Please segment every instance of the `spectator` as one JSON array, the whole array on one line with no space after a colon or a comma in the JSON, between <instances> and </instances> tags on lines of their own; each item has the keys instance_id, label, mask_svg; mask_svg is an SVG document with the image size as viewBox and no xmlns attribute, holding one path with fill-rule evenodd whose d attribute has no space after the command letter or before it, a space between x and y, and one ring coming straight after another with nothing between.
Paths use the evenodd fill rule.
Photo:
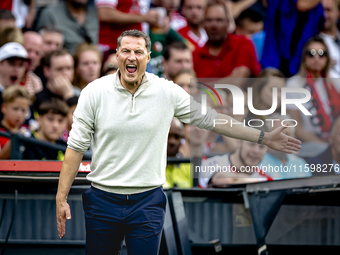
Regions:
<instances>
[{"instance_id":1,"label":"spectator","mask_svg":"<svg viewBox=\"0 0 340 255\"><path fill-rule=\"evenodd\" d=\"M319 155L312 157L307 160L309 164L314 177L315 174L316 176L328 174L340 174L340 117L338 116L333 125L329 139L329 144L328 148ZM323 172L319 167L318 171L318 166L322 165Z\"/></svg>"},{"instance_id":2,"label":"spectator","mask_svg":"<svg viewBox=\"0 0 340 255\"><path fill-rule=\"evenodd\" d=\"M15 42L11 42L4 45L0 48L0 92L9 87L9 86L18 85L24 76L27 64L27 52L23 46Z\"/></svg>"},{"instance_id":3,"label":"spectator","mask_svg":"<svg viewBox=\"0 0 340 255\"><path fill-rule=\"evenodd\" d=\"M184 27L178 30L178 33L182 35L190 44L193 51L197 48L200 48L204 46L208 39L207 34L203 27L204 13L207 4L207 0L183 0L182 12L183 16L187 19L187 25Z\"/></svg>"},{"instance_id":4,"label":"spectator","mask_svg":"<svg viewBox=\"0 0 340 255\"><path fill-rule=\"evenodd\" d=\"M200 187L205 188L209 186L219 186L252 182L256 182L266 180L272 180L272 178L264 172L258 167L257 167L262 160L267 151L267 147L263 145L247 141L239 140L236 151L220 156L215 156L203 161L200 170L200 176L199 181ZM225 171L217 171L218 168L227 170ZM211 169L215 169L215 171L211 171Z\"/></svg>"},{"instance_id":5,"label":"spectator","mask_svg":"<svg viewBox=\"0 0 340 255\"><path fill-rule=\"evenodd\" d=\"M75 91L71 82L72 82L74 75L74 61L71 55L66 51L68 50L56 50L49 53L44 57L44 62L45 66L43 68L44 74L47 79L46 85L40 93L36 94L35 109L39 109L40 104L44 101L49 100L52 98L57 98L67 100L75 96Z\"/></svg>"},{"instance_id":6,"label":"spectator","mask_svg":"<svg viewBox=\"0 0 340 255\"><path fill-rule=\"evenodd\" d=\"M276 69L272 68L267 68L260 73L258 77L255 81L252 87L253 89L253 105L256 110L267 110L272 108L273 102L273 88L277 88L277 106L275 111L279 111L281 108L281 88L285 86L285 82L283 73Z\"/></svg>"},{"instance_id":7,"label":"spectator","mask_svg":"<svg viewBox=\"0 0 340 255\"><path fill-rule=\"evenodd\" d=\"M284 73L285 77L290 77L296 74L299 70L301 59L301 53L304 46L308 39L316 35L321 31L324 21L322 5L320 3L321 0L296 0L292 1L280 0L269 0L267 15L264 28L266 35L264 45L264 49L261 62L263 68L272 67L278 69Z\"/></svg>"},{"instance_id":8,"label":"spectator","mask_svg":"<svg viewBox=\"0 0 340 255\"><path fill-rule=\"evenodd\" d=\"M235 21L236 23L236 27L235 34L240 35L250 36L254 34L263 30L264 22L263 22L261 14L256 11L252 9L246 9L239 15Z\"/></svg>"},{"instance_id":9,"label":"spectator","mask_svg":"<svg viewBox=\"0 0 340 255\"><path fill-rule=\"evenodd\" d=\"M173 79L174 83L175 83L180 86L189 94L194 97L198 94L198 88L197 77L195 73L192 69L181 69L174 77Z\"/></svg>"},{"instance_id":10,"label":"spectator","mask_svg":"<svg viewBox=\"0 0 340 255\"><path fill-rule=\"evenodd\" d=\"M340 5L340 0L323 0L322 3L324 10L325 18L325 22L324 27L320 35L324 40L329 50L330 55L331 59L331 67L336 73L339 78L340 76L340 32L337 26L339 17Z\"/></svg>"},{"instance_id":11,"label":"spectator","mask_svg":"<svg viewBox=\"0 0 340 255\"><path fill-rule=\"evenodd\" d=\"M23 87L18 85L14 85L6 89L2 94L3 102L1 105L1 110L3 117L0 123L0 131L5 132L14 133L18 133L20 132L25 133L28 131L25 129L21 129L22 125L26 119L26 115L27 115L29 111L29 107L32 103L32 97L27 89ZM10 158L10 143L9 138L4 137L0 136L0 159L6 159Z\"/></svg>"},{"instance_id":12,"label":"spectator","mask_svg":"<svg viewBox=\"0 0 340 255\"><path fill-rule=\"evenodd\" d=\"M204 155L203 154L207 152L206 149L206 143L209 132L208 130L197 128L199 127L188 125L189 124L184 124L184 142L180 148L179 151L182 156L186 158L192 158L196 157L198 158L202 158L202 157L206 159Z\"/></svg>"},{"instance_id":13,"label":"spectator","mask_svg":"<svg viewBox=\"0 0 340 255\"><path fill-rule=\"evenodd\" d=\"M74 67L75 73L73 81L73 85L79 88L77 97L80 95L80 91L88 85L91 82L100 77L101 65L102 60L101 59L101 53L95 45L87 44L79 44L75 51L74 58Z\"/></svg>"},{"instance_id":14,"label":"spectator","mask_svg":"<svg viewBox=\"0 0 340 255\"><path fill-rule=\"evenodd\" d=\"M73 122L73 114L75 110L78 103L78 100L79 98L75 96L66 101L68 106L69 106L69 109L67 117L67 127L64 132L61 138L63 141L67 142L69 135L69 133L71 130Z\"/></svg>"},{"instance_id":15,"label":"spectator","mask_svg":"<svg viewBox=\"0 0 340 255\"><path fill-rule=\"evenodd\" d=\"M65 102L56 98L52 98L50 101L46 101L41 104L38 111L39 116L38 119L39 127L38 131L33 133L33 138L50 143L57 144L65 145L66 147L66 142L65 142L59 138L63 133L66 128L67 124L67 117L69 108ZM23 155L23 159L38 160L64 160L64 152L51 149L46 147L38 146L32 143L26 143L25 145L26 149Z\"/></svg>"},{"instance_id":16,"label":"spectator","mask_svg":"<svg viewBox=\"0 0 340 255\"><path fill-rule=\"evenodd\" d=\"M64 38L64 48L68 49L72 55L73 54L78 44L85 42L94 44L98 44L98 30L99 32L98 20L96 10L93 6L88 5L88 0L66 0L64 1L59 1L58 5L53 7L49 7L42 12L37 24L37 28L40 29L40 27L49 25L53 25L59 28L63 32ZM114 41L114 37L110 39Z\"/></svg>"},{"instance_id":17,"label":"spectator","mask_svg":"<svg viewBox=\"0 0 340 255\"><path fill-rule=\"evenodd\" d=\"M95 4L97 8L100 23L99 38L99 47L103 52L113 49L117 49L117 39L123 31L127 30L134 29L142 30L141 22L145 22L152 25L156 25L158 22L158 12L154 10L148 10L148 6L145 6L144 1L138 0L134 1L126 0L95 0Z\"/></svg>"},{"instance_id":18,"label":"spectator","mask_svg":"<svg viewBox=\"0 0 340 255\"><path fill-rule=\"evenodd\" d=\"M224 3L216 2L208 4L205 15L204 27L208 35L208 41L203 48L198 49L193 53L194 69L199 78L209 77L212 78L222 78L226 77L241 78L246 78L252 75L257 76L261 69L259 64L256 59L256 55L251 41L242 36L238 36L233 34L227 34L228 23L228 12Z\"/></svg>"},{"instance_id":19,"label":"spectator","mask_svg":"<svg viewBox=\"0 0 340 255\"><path fill-rule=\"evenodd\" d=\"M26 86L32 94L33 95L40 92L43 88L41 79L33 72L40 64L41 59L42 55L42 50L43 42L41 37L38 33L31 31L27 31L29 32L25 32L23 37L24 41L23 45L27 51L28 55L28 65L24 76L22 80L21 79L21 84Z\"/></svg>"},{"instance_id":20,"label":"spectator","mask_svg":"<svg viewBox=\"0 0 340 255\"><path fill-rule=\"evenodd\" d=\"M11 42L16 42L22 44L23 44L23 35L21 29L20 29L15 26L4 26L0 28L0 47L1 47L5 44Z\"/></svg>"},{"instance_id":21,"label":"spectator","mask_svg":"<svg viewBox=\"0 0 340 255\"><path fill-rule=\"evenodd\" d=\"M48 53L54 50L59 50L63 48L64 41L64 37L62 31L60 29L53 25L48 25L50 26L45 26L40 28L39 33L41 35L43 43L42 51L42 55L44 56Z\"/></svg>"},{"instance_id":22,"label":"spectator","mask_svg":"<svg viewBox=\"0 0 340 255\"><path fill-rule=\"evenodd\" d=\"M335 80L328 79L331 62L328 49L323 39L318 36L309 40L303 49L301 66L299 73L288 80L286 86L293 88L307 88L311 93L312 99L302 105L312 114L310 115L304 115L294 104L287 104L287 111L291 116L292 118L298 122L296 129L296 137L303 142L314 142L323 143L327 142L333 121L340 113L340 98L339 94L340 90L339 83ZM304 98L305 96L301 93L287 93L287 98L292 99ZM312 151L317 152L317 147L314 147Z\"/></svg>"},{"instance_id":23,"label":"spectator","mask_svg":"<svg viewBox=\"0 0 340 255\"><path fill-rule=\"evenodd\" d=\"M14 16L10 10L2 9L0 7L0 28L2 28L8 26L14 27L16 26L15 23L16 21Z\"/></svg>"},{"instance_id":24,"label":"spectator","mask_svg":"<svg viewBox=\"0 0 340 255\"><path fill-rule=\"evenodd\" d=\"M42 55L43 41L41 35L37 33L32 31L29 31L24 33L23 37L24 41L23 45L27 51L28 55L29 63L28 69L33 72L40 64L40 62Z\"/></svg>"},{"instance_id":25,"label":"spectator","mask_svg":"<svg viewBox=\"0 0 340 255\"><path fill-rule=\"evenodd\" d=\"M177 165L175 164L168 164L166 168L166 181L162 188L171 188L175 186L181 188L191 188L193 185L193 180L190 173L191 169L190 163L181 163ZM183 125L177 118L174 118L171 124L168 137L167 156L170 157L175 157L178 155L182 137L184 132Z\"/></svg>"},{"instance_id":26,"label":"spectator","mask_svg":"<svg viewBox=\"0 0 340 255\"><path fill-rule=\"evenodd\" d=\"M20 28L24 28L28 29L32 28L32 26L36 16L36 0L27 1L5 0L0 2L0 9L11 11L13 15L15 18L15 25ZM4 14L7 15L9 14Z\"/></svg>"},{"instance_id":27,"label":"spectator","mask_svg":"<svg viewBox=\"0 0 340 255\"><path fill-rule=\"evenodd\" d=\"M170 0L172 1L166 0L159 0L159 6L165 8L167 15L170 19L170 27L175 31L177 31L187 25L187 22L185 18L181 15L180 15L178 11L180 7L180 0Z\"/></svg>"},{"instance_id":28,"label":"spectator","mask_svg":"<svg viewBox=\"0 0 340 255\"><path fill-rule=\"evenodd\" d=\"M267 166L268 168L267 174L268 174L275 179L284 179L301 178L308 177L312 176L312 175L308 166L306 166L306 161L294 154L289 154L269 148L260 164L262 166ZM268 130L272 131L273 130L281 125L283 120L292 118L288 115L283 116L278 113L274 113L267 118L270 119L274 119L277 121L270 122L266 122ZM282 132L285 134L294 137L295 129L294 127L288 127ZM280 170L281 171L270 171L268 167L280 167ZM295 125L292 121L289 124L287 121L283 123L293 126ZM286 166L289 171L284 170L281 167Z\"/></svg>"},{"instance_id":29,"label":"spectator","mask_svg":"<svg viewBox=\"0 0 340 255\"><path fill-rule=\"evenodd\" d=\"M163 54L164 59L162 64L163 66L163 77L164 77L172 81L174 77L180 70L185 69L192 69L193 65L192 55L191 52L187 46L182 42L175 42L165 47Z\"/></svg>"},{"instance_id":30,"label":"spectator","mask_svg":"<svg viewBox=\"0 0 340 255\"><path fill-rule=\"evenodd\" d=\"M42 84L46 84L47 80L45 76L44 77L43 68L44 64L43 61L43 57L50 52L54 50L61 50L63 47L64 41L64 37L61 30L54 26L54 25L50 25L48 26L44 26L40 28L39 33L41 35L43 43L42 50L42 58L40 62L40 65L34 71L37 76L41 79L42 83Z\"/></svg>"},{"instance_id":31,"label":"spectator","mask_svg":"<svg viewBox=\"0 0 340 255\"><path fill-rule=\"evenodd\" d=\"M118 68L118 61L116 55L116 50L114 49L112 49L104 53L102 68L102 76L104 76L108 74L113 74L117 72Z\"/></svg>"}]
</instances>

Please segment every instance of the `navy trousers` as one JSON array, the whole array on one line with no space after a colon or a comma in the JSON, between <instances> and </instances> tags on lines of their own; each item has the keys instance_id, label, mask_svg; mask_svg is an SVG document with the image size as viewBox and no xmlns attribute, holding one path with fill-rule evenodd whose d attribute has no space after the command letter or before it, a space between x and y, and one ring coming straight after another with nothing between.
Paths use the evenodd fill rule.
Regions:
<instances>
[{"instance_id":1,"label":"navy trousers","mask_svg":"<svg viewBox=\"0 0 340 255\"><path fill-rule=\"evenodd\" d=\"M83 193L83 205L85 217L86 233L86 255L116 255L120 251L122 242L125 236L128 255L157 255L159 250L161 235L165 217L166 197L161 187L141 193L129 195L123 195L106 192L96 188L92 187Z\"/></svg>"}]
</instances>

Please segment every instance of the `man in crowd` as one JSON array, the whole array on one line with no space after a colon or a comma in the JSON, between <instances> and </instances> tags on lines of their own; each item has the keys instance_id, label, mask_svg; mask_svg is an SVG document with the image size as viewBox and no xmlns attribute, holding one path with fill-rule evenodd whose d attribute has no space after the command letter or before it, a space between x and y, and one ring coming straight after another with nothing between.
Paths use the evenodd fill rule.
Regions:
<instances>
[{"instance_id":1,"label":"man in crowd","mask_svg":"<svg viewBox=\"0 0 340 255\"><path fill-rule=\"evenodd\" d=\"M252 9L247 9L241 13L235 21L236 23L236 27L235 34L239 35L243 35L250 36L254 34L263 30L264 24L262 17L260 13Z\"/></svg>"},{"instance_id":2,"label":"man in crowd","mask_svg":"<svg viewBox=\"0 0 340 255\"><path fill-rule=\"evenodd\" d=\"M163 77L171 81L174 77L180 70L185 69L192 69L193 65L192 55L191 52L187 46L182 42L178 41L166 46L164 50L163 55L164 59L162 64L163 66Z\"/></svg>"},{"instance_id":3,"label":"man in crowd","mask_svg":"<svg viewBox=\"0 0 340 255\"><path fill-rule=\"evenodd\" d=\"M170 188L174 187L185 188L189 188L193 186L193 179L191 173L191 163L181 163L179 164L167 164L166 171L166 181L162 188ZM181 140L184 135L184 128L182 123L175 117L171 123L168 139L167 152L167 157L178 157L179 151L181 144Z\"/></svg>"},{"instance_id":4,"label":"man in crowd","mask_svg":"<svg viewBox=\"0 0 340 255\"><path fill-rule=\"evenodd\" d=\"M313 158L308 159L307 161L312 172L312 174L318 176L318 175L335 174L340 174L340 116L334 122L331 132L330 136L329 141L330 146L323 152L319 155ZM326 163L326 168L324 167Z\"/></svg>"},{"instance_id":5,"label":"man in crowd","mask_svg":"<svg viewBox=\"0 0 340 255\"><path fill-rule=\"evenodd\" d=\"M41 35L43 43L42 51L44 56L48 53L54 50L59 50L63 48L64 41L64 37L62 31L58 28L52 25L48 26L47 26L40 28L39 33Z\"/></svg>"},{"instance_id":6,"label":"man in crowd","mask_svg":"<svg viewBox=\"0 0 340 255\"><path fill-rule=\"evenodd\" d=\"M150 38L142 32L137 30L124 31L117 41L117 55L119 70L116 74L105 76L91 83L83 89L74 113L73 124L68 141L68 145L60 174L56 203L56 212L59 237L64 238L66 219L71 219L71 212L66 200L73 181L77 173L84 153L92 143L93 154L90 173L86 178L92 182L92 187L83 193L83 201L86 224L86 254L117 254L120 249L120 243L125 237L128 253L132 255L158 255L160 239L164 222L166 199L161 187L165 182L167 137L171 123L174 117L185 123L190 123L201 128L213 130L221 134L264 144L276 149L291 153L300 149L299 141L281 133L283 126L270 133L239 125L236 129L228 125L214 124L217 118L226 121L231 121L230 116L219 114L209 108L206 115L199 114L201 107L199 103L190 100L190 95L177 85L155 75L145 72L147 64L150 60L151 42Z\"/></svg>"},{"instance_id":7,"label":"man in crowd","mask_svg":"<svg viewBox=\"0 0 340 255\"><path fill-rule=\"evenodd\" d=\"M203 27L204 13L207 4L207 0L183 0L182 12L183 16L187 19L187 25L177 31L192 45L192 50L203 47L207 41L208 37L206 32Z\"/></svg>"},{"instance_id":8,"label":"man in crowd","mask_svg":"<svg viewBox=\"0 0 340 255\"><path fill-rule=\"evenodd\" d=\"M142 30L142 24L143 22L147 23L151 25L157 25L158 21L158 15L157 11L153 10L147 11L149 7L145 5L146 1L138 0L134 1L124 0L95 0L95 3L97 10L100 23L99 38L99 48L104 51L117 48L117 39L124 30L135 29Z\"/></svg>"},{"instance_id":9,"label":"man in crowd","mask_svg":"<svg viewBox=\"0 0 340 255\"><path fill-rule=\"evenodd\" d=\"M340 12L340 0L323 0L322 3L324 10L325 17L325 21L323 29L321 32L321 36L324 40L329 50L330 56L332 60L331 66L334 73L335 77L340 77L340 34L337 26Z\"/></svg>"},{"instance_id":10,"label":"man in crowd","mask_svg":"<svg viewBox=\"0 0 340 255\"><path fill-rule=\"evenodd\" d=\"M36 99L34 105L35 109L39 109L40 104L44 101L48 100L55 97L61 99L66 100L72 98L74 95L74 91L72 83L74 72L74 62L72 57L67 50L56 50L47 54L44 58L44 66L43 68L44 74L47 79L46 85L40 93L36 94Z\"/></svg>"},{"instance_id":11,"label":"man in crowd","mask_svg":"<svg viewBox=\"0 0 340 255\"><path fill-rule=\"evenodd\" d=\"M59 1L58 5L56 6L49 7L42 12L37 24L37 28L39 29L43 26L53 25L61 29L63 33L64 37L64 48L68 50L72 54L74 54L75 48L80 44L84 42L95 44L99 43L98 42L98 35L99 27L97 15L96 10L92 5L88 5L88 0L67 0L63 1Z\"/></svg>"},{"instance_id":12,"label":"man in crowd","mask_svg":"<svg viewBox=\"0 0 340 255\"><path fill-rule=\"evenodd\" d=\"M205 14L204 27L208 35L208 41L203 48L197 49L193 54L194 70L199 78L205 78L209 77L214 78L223 78L227 77L232 78L247 78L251 76L257 76L261 68L257 60L254 48L251 41L242 36L237 36L233 34L228 34L227 30L229 23L228 18L228 12L226 6L223 2L216 2L208 4Z\"/></svg>"}]
</instances>

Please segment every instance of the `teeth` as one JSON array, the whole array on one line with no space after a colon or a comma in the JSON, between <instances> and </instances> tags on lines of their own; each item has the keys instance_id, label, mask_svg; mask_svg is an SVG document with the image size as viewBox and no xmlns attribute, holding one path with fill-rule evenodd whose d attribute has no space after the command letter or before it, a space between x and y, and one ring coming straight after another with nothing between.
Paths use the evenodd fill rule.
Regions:
<instances>
[{"instance_id":1,"label":"teeth","mask_svg":"<svg viewBox=\"0 0 340 255\"><path fill-rule=\"evenodd\" d=\"M127 67L138 67L135 65L127 65Z\"/></svg>"}]
</instances>

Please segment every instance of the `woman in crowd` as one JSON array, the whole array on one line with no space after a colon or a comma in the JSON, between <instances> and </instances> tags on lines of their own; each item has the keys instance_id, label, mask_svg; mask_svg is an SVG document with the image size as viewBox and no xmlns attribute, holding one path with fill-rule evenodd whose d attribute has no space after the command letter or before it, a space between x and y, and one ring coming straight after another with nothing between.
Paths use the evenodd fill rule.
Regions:
<instances>
[{"instance_id":1,"label":"woman in crowd","mask_svg":"<svg viewBox=\"0 0 340 255\"><path fill-rule=\"evenodd\" d=\"M75 73L73 83L74 87L75 85L79 90L76 96L79 96L81 90L87 86L87 84L100 77L101 67L101 54L97 47L94 45L84 43L77 46L74 56L74 67Z\"/></svg>"},{"instance_id":2,"label":"woman in crowd","mask_svg":"<svg viewBox=\"0 0 340 255\"><path fill-rule=\"evenodd\" d=\"M305 88L309 90L311 94L311 100L310 100L302 105L312 114L310 115L306 115L292 103L287 105L288 112L294 120L298 122L296 129L296 137L304 142L312 142L323 143L327 142L331 129L333 121L340 113L340 98L339 94L340 90L339 82L335 79L331 79L330 71L331 65L331 61L328 49L323 39L317 36L310 39L303 48L302 59L299 73L288 80L286 86L293 88ZM301 93L287 93L287 98L294 99L304 98L306 96Z\"/></svg>"}]
</instances>

